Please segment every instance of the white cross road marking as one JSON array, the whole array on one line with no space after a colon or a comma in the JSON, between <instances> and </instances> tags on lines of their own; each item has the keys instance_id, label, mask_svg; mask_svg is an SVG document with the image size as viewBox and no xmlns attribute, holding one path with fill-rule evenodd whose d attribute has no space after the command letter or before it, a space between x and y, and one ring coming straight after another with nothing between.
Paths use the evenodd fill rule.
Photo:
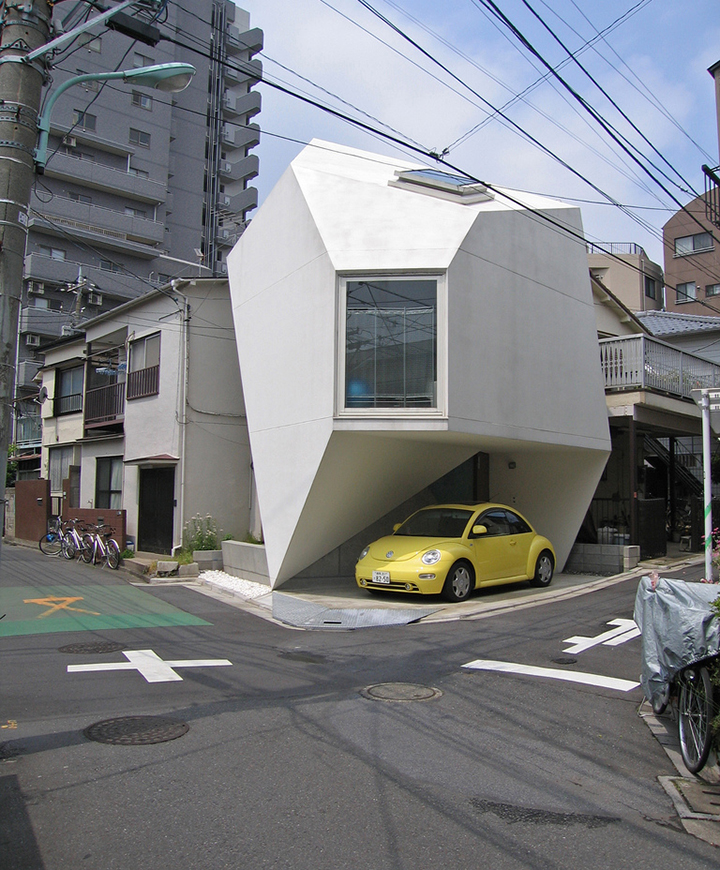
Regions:
<instances>
[{"instance_id":1,"label":"white cross road marking","mask_svg":"<svg viewBox=\"0 0 720 870\"><path fill-rule=\"evenodd\" d=\"M583 684L626 692L638 687L639 683L621 679L594 674L574 671L569 671L525 665L509 662L478 659L461 666L465 668L540 677Z\"/></svg>"},{"instance_id":2,"label":"white cross road marking","mask_svg":"<svg viewBox=\"0 0 720 870\"><path fill-rule=\"evenodd\" d=\"M182 681L182 677L175 672L174 668L189 667L197 668L202 667L229 666L233 663L226 659L184 660L172 661L164 661L151 650L122 651L128 662L67 665L67 673L98 671L129 670L136 670L149 682Z\"/></svg>"},{"instance_id":3,"label":"white cross road marking","mask_svg":"<svg viewBox=\"0 0 720 870\"><path fill-rule=\"evenodd\" d=\"M578 653L583 652L592 647L600 644L616 646L641 635L640 631L633 619L623 619L619 618L611 621L606 624L616 627L594 637L576 636L565 639L562 643L570 643L574 645L564 650L565 653Z\"/></svg>"}]
</instances>

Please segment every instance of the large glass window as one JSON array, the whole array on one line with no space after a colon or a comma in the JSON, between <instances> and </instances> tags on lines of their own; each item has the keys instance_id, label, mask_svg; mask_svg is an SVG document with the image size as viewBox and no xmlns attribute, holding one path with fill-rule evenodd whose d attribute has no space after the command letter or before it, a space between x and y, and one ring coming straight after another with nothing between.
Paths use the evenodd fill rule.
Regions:
<instances>
[{"instance_id":1,"label":"large glass window","mask_svg":"<svg viewBox=\"0 0 720 870\"><path fill-rule=\"evenodd\" d=\"M349 409L418 408L437 408L437 317L438 305L437 278L383 278L346 281L345 366L345 407Z\"/></svg>"},{"instance_id":2,"label":"large glass window","mask_svg":"<svg viewBox=\"0 0 720 870\"><path fill-rule=\"evenodd\" d=\"M122 509L122 494L123 462L122 457L105 457L97 459L96 474L96 488L95 507L99 509Z\"/></svg>"}]
</instances>

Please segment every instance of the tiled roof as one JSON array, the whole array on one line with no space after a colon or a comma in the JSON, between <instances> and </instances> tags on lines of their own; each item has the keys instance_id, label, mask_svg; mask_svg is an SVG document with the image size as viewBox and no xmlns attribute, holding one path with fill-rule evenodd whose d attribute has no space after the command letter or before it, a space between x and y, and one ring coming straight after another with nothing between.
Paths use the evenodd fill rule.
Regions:
<instances>
[{"instance_id":1,"label":"tiled roof","mask_svg":"<svg viewBox=\"0 0 720 870\"><path fill-rule=\"evenodd\" d=\"M661 311L635 312L638 318L652 335L659 337L689 333L708 332L720 330L720 316L703 316Z\"/></svg>"}]
</instances>

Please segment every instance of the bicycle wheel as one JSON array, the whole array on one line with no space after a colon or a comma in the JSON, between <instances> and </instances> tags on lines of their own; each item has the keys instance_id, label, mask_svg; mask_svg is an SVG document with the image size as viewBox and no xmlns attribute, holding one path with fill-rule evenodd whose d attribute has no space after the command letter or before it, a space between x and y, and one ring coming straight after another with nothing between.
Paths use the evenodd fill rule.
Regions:
<instances>
[{"instance_id":1,"label":"bicycle wheel","mask_svg":"<svg viewBox=\"0 0 720 870\"><path fill-rule=\"evenodd\" d=\"M707 761L711 747L713 735L711 723L714 715L713 700L713 688L707 668L701 666L688 669L683 673L678 706L678 732L682 757L686 767L692 773L696 773L702 769Z\"/></svg>"},{"instance_id":2,"label":"bicycle wheel","mask_svg":"<svg viewBox=\"0 0 720 870\"><path fill-rule=\"evenodd\" d=\"M82 549L80 552L81 559L86 563L90 564L94 559L94 540L93 535L87 534L82 537Z\"/></svg>"},{"instance_id":3,"label":"bicycle wheel","mask_svg":"<svg viewBox=\"0 0 720 870\"><path fill-rule=\"evenodd\" d=\"M62 550L62 541L60 535L56 532L51 532L44 535L39 541L39 548L46 556L59 556Z\"/></svg>"},{"instance_id":4,"label":"bicycle wheel","mask_svg":"<svg viewBox=\"0 0 720 870\"><path fill-rule=\"evenodd\" d=\"M118 545L113 539L107 540L106 549L106 557L108 566L113 569L118 569L120 562L120 554Z\"/></svg>"},{"instance_id":5,"label":"bicycle wheel","mask_svg":"<svg viewBox=\"0 0 720 870\"><path fill-rule=\"evenodd\" d=\"M75 558L77 551L74 539L71 534L64 534L62 540L62 555L68 560L72 560Z\"/></svg>"}]
</instances>

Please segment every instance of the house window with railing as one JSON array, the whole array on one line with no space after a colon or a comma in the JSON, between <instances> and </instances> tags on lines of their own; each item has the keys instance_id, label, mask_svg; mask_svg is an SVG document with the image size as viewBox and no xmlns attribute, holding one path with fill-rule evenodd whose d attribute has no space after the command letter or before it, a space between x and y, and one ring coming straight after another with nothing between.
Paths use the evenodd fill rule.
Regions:
<instances>
[{"instance_id":1,"label":"house window with railing","mask_svg":"<svg viewBox=\"0 0 720 870\"><path fill-rule=\"evenodd\" d=\"M83 394L84 366L80 365L72 368L57 370L55 394L53 409L55 416L83 411Z\"/></svg>"},{"instance_id":2,"label":"house window with railing","mask_svg":"<svg viewBox=\"0 0 720 870\"><path fill-rule=\"evenodd\" d=\"M159 394L160 340L160 333L156 333L132 342L130 346L129 369L127 377L127 400Z\"/></svg>"},{"instance_id":3,"label":"house window with railing","mask_svg":"<svg viewBox=\"0 0 720 870\"><path fill-rule=\"evenodd\" d=\"M707 232L703 232L683 237L676 238L674 244L674 255L677 257L684 256L713 249L713 238L711 234Z\"/></svg>"}]
</instances>

